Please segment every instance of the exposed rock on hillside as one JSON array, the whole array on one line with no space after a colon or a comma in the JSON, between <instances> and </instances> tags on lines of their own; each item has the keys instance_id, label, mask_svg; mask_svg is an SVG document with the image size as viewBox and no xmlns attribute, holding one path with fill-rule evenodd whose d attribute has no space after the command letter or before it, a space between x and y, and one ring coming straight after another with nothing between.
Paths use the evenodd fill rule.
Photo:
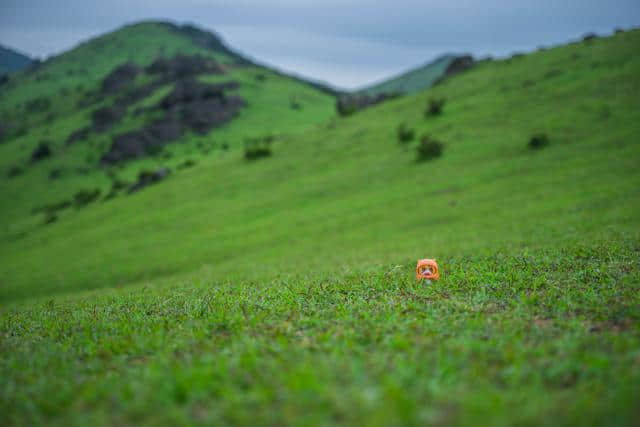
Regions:
<instances>
[{"instance_id":1,"label":"exposed rock on hillside","mask_svg":"<svg viewBox=\"0 0 640 427\"><path fill-rule=\"evenodd\" d=\"M88 127L84 128L82 128L71 133L67 138L65 144L68 146L73 145L75 142L84 140L88 138L91 129Z\"/></svg>"},{"instance_id":2,"label":"exposed rock on hillside","mask_svg":"<svg viewBox=\"0 0 640 427\"><path fill-rule=\"evenodd\" d=\"M96 110L92 114L92 121L94 130L101 132L107 130L120 120L124 115L126 110L123 106L116 105L102 107Z\"/></svg>"},{"instance_id":3,"label":"exposed rock on hillside","mask_svg":"<svg viewBox=\"0 0 640 427\"><path fill-rule=\"evenodd\" d=\"M452 60L452 61L448 66L444 73L434 84L438 84L450 77L465 71L471 68L476 63L471 55L465 55L463 56L459 56Z\"/></svg>"},{"instance_id":4,"label":"exposed rock on hillside","mask_svg":"<svg viewBox=\"0 0 640 427\"><path fill-rule=\"evenodd\" d=\"M129 159L143 156L161 147L163 142L159 140L154 139L149 133L144 130L140 130L127 133L114 137L112 144L109 150L101 159L101 163L106 164L114 164Z\"/></svg>"},{"instance_id":5,"label":"exposed rock on hillside","mask_svg":"<svg viewBox=\"0 0 640 427\"><path fill-rule=\"evenodd\" d=\"M181 78L206 73L223 74L224 68L212 59L199 56L193 56L177 55L172 58L159 58L144 69L148 74L155 75L161 75L164 79Z\"/></svg>"},{"instance_id":6,"label":"exposed rock on hillside","mask_svg":"<svg viewBox=\"0 0 640 427\"><path fill-rule=\"evenodd\" d=\"M465 55L456 58L450 63L445 72L445 76L450 76L467 70L474 65L474 58L470 55Z\"/></svg>"},{"instance_id":7,"label":"exposed rock on hillside","mask_svg":"<svg viewBox=\"0 0 640 427\"><path fill-rule=\"evenodd\" d=\"M166 110L178 105L191 102L200 99L204 99L225 98L224 91L236 89L240 86L234 81L217 84L205 84L192 79L184 79L177 82L173 91L160 101L160 106Z\"/></svg>"},{"instance_id":8,"label":"exposed rock on hillside","mask_svg":"<svg viewBox=\"0 0 640 427\"><path fill-rule=\"evenodd\" d=\"M103 93L113 93L118 91L132 83L141 70L135 65L130 63L126 63L116 68L104 78L101 89Z\"/></svg>"},{"instance_id":9,"label":"exposed rock on hillside","mask_svg":"<svg viewBox=\"0 0 640 427\"><path fill-rule=\"evenodd\" d=\"M143 171L139 173L137 182L128 188L128 193L132 193L137 191L149 185L154 184L164 179L170 175L171 170L167 168L161 168L154 171Z\"/></svg>"},{"instance_id":10,"label":"exposed rock on hillside","mask_svg":"<svg viewBox=\"0 0 640 427\"><path fill-rule=\"evenodd\" d=\"M238 87L237 83L233 82L209 85L190 79L179 80L172 92L160 101L158 108L165 111L165 117L146 125L138 130L123 134L115 137L109 150L101 159L102 164L109 165L154 153L167 143L179 138L187 130L192 130L199 133L205 133L209 130L233 119L246 104L243 99L237 96L229 96L225 94L225 90L234 89Z\"/></svg>"}]
</instances>

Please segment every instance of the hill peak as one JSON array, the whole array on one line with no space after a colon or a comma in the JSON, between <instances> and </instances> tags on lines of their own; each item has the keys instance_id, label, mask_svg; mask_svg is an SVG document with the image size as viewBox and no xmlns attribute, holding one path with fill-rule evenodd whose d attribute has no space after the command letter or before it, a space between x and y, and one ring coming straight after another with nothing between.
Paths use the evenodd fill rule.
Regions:
<instances>
[{"instance_id":1,"label":"hill peak","mask_svg":"<svg viewBox=\"0 0 640 427\"><path fill-rule=\"evenodd\" d=\"M223 38L213 31L203 29L192 23L187 22L182 24L167 20L144 20L127 25L121 29L127 28L138 31L145 31L155 27L163 27L180 35L188 38L197 46L221 53L235 58L240 62L247 62L246 58L229 48L224 42Z\"/></svg>"}]
</instances>

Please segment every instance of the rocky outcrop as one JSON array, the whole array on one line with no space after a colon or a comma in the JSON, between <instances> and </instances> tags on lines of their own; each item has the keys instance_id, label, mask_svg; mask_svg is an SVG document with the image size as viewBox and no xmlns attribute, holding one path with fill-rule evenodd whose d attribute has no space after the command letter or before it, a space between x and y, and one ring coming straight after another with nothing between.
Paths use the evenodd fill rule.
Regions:
<instances>
[{"instance_id":1,"label":"rocky outcrop","mask_svg":"<svg viewBox=\"0 0 640 427\"><path fill-rule=\"evenodd\" d=\"M137 130L114 137L110 150L101 157L101 164L110 165L156 153L166 144L179 138L185 131L190 130L202 134L233 119L246 104L243 99L237 96L229 96L224 91L238 87L237 83L232 82L210 85L202 83L192 79L183 79L178 82L171 93L160 101L157 108L164 111L164 118L150 123Z\"/></svg>"},{"instance_id":2,"label":"rocky outcrop","mask_svg":"<svg viewBox=\"0 0 640 427\"><path fill-rule=\"evenodd\" d=\"M141 71L140 68L133 64L129 63L126 63L117 67L105 77L102 83L101 89L103 93L114 93L124 88L132 83Z\"/></svg>"},{"instance_id":3,"label":"rocky outcrop","mask_svg":"<svg viewBox=\"0 0 640 427\"><path fill-rule=\"evenodd\" d=\"M171 79L182 78L207 73L220 74L224 73L224 68L213 59L204 57L198 55L194 56L177 55L172 58L159 58L145 68L145 72L152 75L159 75L166 79Z\"/></svg>"}]
</instances>

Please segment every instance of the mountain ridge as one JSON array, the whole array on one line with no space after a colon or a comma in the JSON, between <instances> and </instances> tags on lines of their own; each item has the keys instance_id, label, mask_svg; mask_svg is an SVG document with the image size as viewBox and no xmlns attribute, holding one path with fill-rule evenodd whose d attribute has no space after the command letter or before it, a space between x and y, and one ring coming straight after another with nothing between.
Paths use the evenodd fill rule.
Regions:
<instances>
[{"instance_id":1,"label":"mountain ridge","mask_svg":"<svg viewBox=\"0 0 640 427\"><path fill-rule=\"evenodd\" d=\"M460 55L450 54L442 54L434 59L423 64L388 78L382 80L355 91L354 93L368 95L393 94L399 94L404 95L414 93L429 88L445 75L447 68L455 59L460 57Z\"/></svg>"},{"instance_id":2,"label":"mountain ridge","mask_svg":"<svg viewBox=\"0 0 640 427\"><path fill-rule=\"evenodd\" d=\"M27 55L7 46L0 44L0 76L13 72L21 70L32 64L34 60Z\"/></svg>"}]
</instances>

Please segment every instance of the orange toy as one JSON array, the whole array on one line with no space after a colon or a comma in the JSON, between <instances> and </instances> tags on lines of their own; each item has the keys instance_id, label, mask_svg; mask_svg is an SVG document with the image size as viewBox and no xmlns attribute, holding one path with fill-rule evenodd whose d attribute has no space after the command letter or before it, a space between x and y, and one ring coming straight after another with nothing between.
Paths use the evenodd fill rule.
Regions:
<instances>
[{"instance_id":1,"label":"orange toy","mask_svg":"<svg viewBox=\"0 0 640 427\"><path fill-rule=\"evenodd\" d=\"M427 280L438 280L440 276L438 266L435 259L422 259L417 262L416 273L416 280L426 279Z\"/></svg>"}]
</instances>

